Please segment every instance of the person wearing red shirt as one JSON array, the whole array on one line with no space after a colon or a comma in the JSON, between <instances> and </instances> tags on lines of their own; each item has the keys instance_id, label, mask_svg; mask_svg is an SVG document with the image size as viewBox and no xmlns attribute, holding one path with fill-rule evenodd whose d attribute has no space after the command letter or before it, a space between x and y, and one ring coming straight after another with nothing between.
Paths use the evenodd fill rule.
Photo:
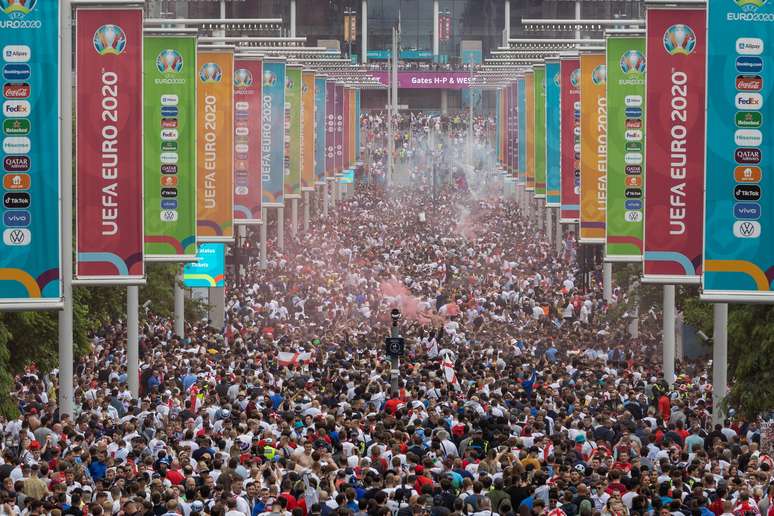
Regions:
<instances>
[{"instance_id":1,"label":"person wearing red shirt","mask_svg":"<svg viewBox=\"0 0 774 516\"><path fill-rule=\"evenodd\" d=\"M432 486L433 482L431 479L424 475L424 467L420 465L415 467L416 478L414 488L417 493L421 493L424 485Z\"/></svg>"},{"instance_id":2,"label":"person wearing red shirt","mask_svg":"<svg viewBox=\"0 0 774 516\"><path fill-rule=\"evenodd\" d=\"M658 409L661 416L665 422L668 422L671 416L671 402L669 398L666 393L663 393L658 401Z\"/></svg>"}]
</instances>

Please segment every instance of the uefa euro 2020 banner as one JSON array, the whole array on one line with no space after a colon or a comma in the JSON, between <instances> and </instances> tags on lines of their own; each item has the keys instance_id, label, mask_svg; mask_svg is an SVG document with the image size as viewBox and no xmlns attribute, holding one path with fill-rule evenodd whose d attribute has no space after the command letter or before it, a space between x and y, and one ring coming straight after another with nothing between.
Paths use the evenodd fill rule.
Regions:
<instances>
[{"instance_id":1,"label":"uefa euro 2020 banner","mask_svg":"<svg viewBox=\"0 0 774 516\"><path fill-rule=\"evenodd\" d=\"M285 95L287 139L285 143L287 167L284 182L285 199L300 198L301 194L300 174L301 136L301 113L302 91L302 65L289 64L286 68L286 84Z\"/></svg>"},{"instance_id":2,"label":"uefa euro 2020 banner","mask_svg":"<svg viewBox=\"0 0 774 516\"><path fill-rule=\"evenodd\" d=\"M233 240L234 187L233 160L234 149L233 138L233 121L234 117L233 104L234 57L231 49L199 50L198 57L197 104L198 126L197 181L198 185L197 238L199 242L229 242Z\"/></svg>"},{"instance_id":3,"label":"uefa euro 2020 banner","mask_svg":"<svg viewBox=\"0 0 774 516\"><path fill-rule=\"evenodd\" d=\"M560 175L561 153L560 142L561 138L560 115L560 94L561 82L559 61L546 61L546 94L545 98L546 114L546 207L560 207L560 183L561 179Z\"/></svg>"},{"instance_id":4,"label":"uefa euro 2020 banner","mask_svg":"<svg viewBox=\"0 0 774 516\"><path fill-rule=\"evenodd\" d=\"M607 106L606 93L607 71L605 63L605 55L601 53L589 53L580 55L581 150L580 151L581 170L580 205L580 243L589 244L605 243L605 222L607 167Z\"/></svg>"},{"instance_id":5,"label":"uefa euro 2020 banner","mask_svg":"<svg viewBox=\"0 0 774 516\"><path fill-rule=\"evenodd\" d=\"M261 151L260 147L261 135L262 76L263 72L261 59L256 57L238 57L234 62L234 211L234 223L239 224L253 225L261 222L261 176L259 172L261 164Z\"/></svg>"},{"instance_id":6,"label":"uefa euro 2020 banner","mask_svg":"<svg viewBox=\"0 0 774 516\"><path fill-rule=\"evenodd\" d=\"M545 65L535 65L534 70L534 157L535 190L534 197L541 199L545 198L546 190L546 88L545 82L546 76Z\"/></svg>"},{"instance_id":7,"label":"uefa euro 2020 banner","mask_svg":"<svg viewBox=\"0 0 774 516\"><path fill-rule=\"evenodd\" d=\"M321 186L325 184L326 168L326 80L324 76L315 75L315 98L314 129L315 133L314 152L314 166L315 186Z\"/></svg>"},{"instance_id":8,"label":"uefa euro 2020 banner","mask_svg":"<svg viewBox=\"0 0 774 516\"><path fill-rule=\"evenodd\" d=\"M606 241L605 260L620 262L641 262L642 256L644 185L645 107L645 77L646 71L645 38L638 36L615 36L607 38L607 67L608 77L607 88L608 122L607 128L608 142Z\"/></svg>"},{"instance_id":9,"label":"uefa euro 2020 banner","mask_svg":"<svg viewBox=\"0 0 774 516\"><path fill-rule=\"evenodd\" d=\"M343 84L336 84L335 89L335 101L334 105L336 126L335 124L335 157L333 175L334 177L342 172L344 168L344 147L343 143L344 135L344 106L345 102L344 95L344 88Z\"/></svg>"},{"instance_id":10,"label":"uefa euro 2020 banner","mask_svg":"<svg viewBox=\"0 0 774 516\"><path fill-rule=\"evenodd\" d=\"M526 152L526 191L530 192L535 190L535 114L534 108L535 104L534 99L535 95L534 80L534 72L530 71L525 73L525 105L526 121L524 135L526 140L525 144Z\"/></svg>"},{"instance_id":11,"label":"uefa euro 2020 banner","mask_svg":"<svg viewBox=\"0 0 774 516\"><path fill-rule=\"evenodd\" d=\"M577 223L579 219L580 185L580 63L577 58L562 58L560 62L560 71L561 85L560 89L561 103L560 115L561 121L561 194L560 223Z\"/></svg>"},{"instance_id":12,"label":"uefa euro 2020 banner","mask_svg":"<svg viewBox=\"0 0 774 516\"><path fill-rule=\"evenodd\" d=\"M76 13L76 70L75 74L76 152L76 229L76 275L79 280L97 284L128 284L140 282L144 278L143 175L143 149L142 132L143 98L142 92L143 18L142 10L133 8L101 9L77 8Z\"/></svg>"},{"instance_id":13,"label":"uefa euro 2020 banner","mask_svg":"<svg viewBox=\"0 0 774 516\"><path fill-rule=\"evenodd\" d=\"M526 170L527 166L526 145L526 111L526 81L524 77L517 79L517 108L518 112L517 127L517 184L523 185L526 184Z\"/></svg>"},{"instance_id":14,"label":"uefa euro 2020 banner","mask_svg":"<svg viewBox=\"0 0 774 516\"><path fill-rule=\"evenodd\" d=\"M60 259L61 255L60 228L59 102L59 0L41 0L23 3L0 1L0 47L4 49L2 70L5 83L2 118L4 138L0 155L3 165L2 241L0 245L0 309L23 307L28 310L61 307Z\"/></svg>"},{"instance_id":15,"label":"uefa euro 2020 banner","mask_svg":"<svg viewBox=\"0 0 774 516\"><path fill-rule=\"evenodd\" d=\"M263 62L263 97L261 131L261 165L262 187L262 207L284 207L285 131L285 80L286 66L283 60L266 58Z\"/></svg>"},{"instance_id":16,"label":"uefa euro 2020 banner","mask_svg":"<svg viewBox=\"0 0 774 516\"><path fill-rule=\"evenodd\" d=\"M772 64L774 60L774 3L763 0L738 0L725 2L713 1L708 3L708 30L712 37L708 41L707 130L705 206L703 291L702 298L709 301L759 301L772 302L774 298L774 202L763 195L763 191L774 192L774 135L773 83Z\"/></svg>"},{"instance_id":17,"label":"uefa euro 2020 banner","mask_svg":"<svg viewBox=\"0 0 774 516\"><path fill-rule=\"evenodd\" d=\"M326 80L326 103L325 108L326 118L325 141L326 154L325 167L325 175L328 180L332 179L335 174L336 140L335 136L336 132L336 114L335 110L336 84L331 80Z\"/></svg>"},{"instance_id":18,"label":"uefa euro 2020 banner","mask_svg":"<svg viewBox=\"0 0 774 516\"><path fill-rule=\"evenodd\" d=\"M144 137L143 163L144 171L144 193L145 255L146 261L193 261L196 254L196 80L196 38L189 36L146 36L144 40L144 111L143 115Z\"/></svg>"},{"instance_id":19,"label":"uefa euro 2020 banner","mask_svg":"<svg viewBox=\"0 0 774 516\"><path fill-rule=\"evenodd\" d=\"M643 281L676 284L697 283L702 269L702 237L704 168L706 19L704 9L653 8L647 10L647 32L646 55L648 72L646 79L646 153L644 247ZM717 75L711 80L721 80Z\"/></svg>"},{"instance_id":20,"label":"uefa euro 2020 banner","mask_svg":"<svg viewBox=\"0 0 774 516\"><path fill-rule=\"evenodd\" d=\"M301 191L314 191L315 179L315 79L315 75L313 71L309 70L303 70L301 131L302 139L301 166Z\"/></svg>"}]
</instances>

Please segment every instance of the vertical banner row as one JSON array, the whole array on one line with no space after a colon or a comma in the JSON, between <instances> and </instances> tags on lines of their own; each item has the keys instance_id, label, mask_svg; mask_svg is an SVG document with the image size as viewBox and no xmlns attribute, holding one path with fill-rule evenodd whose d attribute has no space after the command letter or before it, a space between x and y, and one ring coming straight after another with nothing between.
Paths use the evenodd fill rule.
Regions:
<instances>
[{"instance_id":1,"label":"vertical banner row","mask_svg":"<svg viewBox=\"0 0 774 516\"><path fill-rule=\"evenodd\" d=\"M561 59L560 65L561 97L560 120L561 144L561 195L560 218L561 223L571 224L579 222L580 196L580 155L581 147L580 140L581 136L580 123L581 112L580 101L580 63L577 58Z\"/></svg>"},{"instance_id":2,"label":"vertical banner row","mask_svg":"<svg viewBox=\"0 0 774 516\"><path fill-rule=\"evenodd\" d=\"M262 189L260 172L261 160L261 145L262 85L261 79L263 74L262 61L258 58L239 57L234 63L234 222L238 224L259 224L261 220L261 193Z\"/></svg>"},{"instance_id":3,"label":"vertical banner row","mask_svg":"<svg viewBox=\"0 0 774 516\"><path fill-rule=\"evenodd\" d=\"M143 14L141 9L100 9L78 8L76 12L75 26L76 30L75 109L76 117L76 277L80 280L103 284L133 283L144 278L143 167L143 69Z\"/></svg>"},{"instance_id":4,"label":"vertical banner row","mask_svg":"<svg viewBox=\"0 0 774 516\"><path fill-rule=\"evenodd\" d=\"M561 81L559 61L546 61L546 89L545 98L546 120L546 207L560 207L561 171L561 129L560 118L561 104L560 100L561 94Z\"/></svg>"},{"instance_id":5,"label":"vertical banner row","mask_svg":"<svg viewBox=\"0 0 774 516\"><path fill-rule=\"evenodd\" d=\"M606 91L607 73L604 53L588 53L580 55L580 67L581 83L580 88L581 120L580 124L581 140L580 159L581 163L580 212L580 244L600 244L605 242L605 215L607 188L607 114Z\"/></svg>"},{"instance_id":6,"label":"vertical banner row","mask_svg":"<svg viewBox=\"0 0 774 516\"><path fill-rule=\"evenodd\" d=\"M7 2L1 12L0 47L17 50L3 54L4 96L2 118L4 140L0 155L2 159L3 195L0 253L0 307L33 309L58 306L61 301L61 234L59 106L59 0L41 0L26 4Z\"/></svg>"},{"instance_id":7,"label":"vertical banner row","mask_svg":"<svg viewBox=\"0 0 774 516\"><path fill-rule=\"evenodd\" d=\"M196 176L196 38L188 36L149 36L144 39L144 94L143 98L144 154L143 159L145 246L145 261L193 261L196 254Z\"/></svg>"},{"instance_id":8,"label":"vertical banner row","mask_svg":"<svg viewBox=\"0 0 774 516\"><path fill-rule=\"evenodd\" d=\"M712 36L707 43L707 133L704 242L703 299L721 301L758 301L771 302L774 298L774 203L762 193L774 191L774 133L766 130L774 128L772 102L774 76L771 70L774 55L771 23L774 19L774 4L763 1L738 2L708 2L708 31Z\"/></svg>"},{"instance_id":9,"label":"vertical banner row","mask_svg":"<svg viewBox=\"0 0 774 516\"><path fill-rule=\"evenodd\" d=\"M262 208L277 207L284 207L285 137L286 125L285 110L285 96L286 66L283 60L277 59L265 58L263 62L261 126L261 154Z\"/></svg>"},{"instance_id":10,"label":"vertical banner row","mask_svg":"<svg viewBox=\"0 0 774 516\"><path fill-rule=\"evenodd\" d=\"M702 264L702 240L704 169L706 19L704 9L684 9L665 8L647 10L646 54L649 66L646 82L646 127L647 139L645 160L648 170L645 179L644 270L643 281L678 284L698 282Z\"/></svg>"},{"instance_id":11,"label":"vertical banner row","mask_svg":"<svg viewBox=\"0 0 774 516\"><path fill-rule=\"evenodd\" d=\"M607 39L608 160L608 190L606 216L606 240L605 257L606 261L629 262L641 262L642 256L644 186L645 104L645 75L646 71L645 38L617 36Z\"/></svg>"}]
</instances>

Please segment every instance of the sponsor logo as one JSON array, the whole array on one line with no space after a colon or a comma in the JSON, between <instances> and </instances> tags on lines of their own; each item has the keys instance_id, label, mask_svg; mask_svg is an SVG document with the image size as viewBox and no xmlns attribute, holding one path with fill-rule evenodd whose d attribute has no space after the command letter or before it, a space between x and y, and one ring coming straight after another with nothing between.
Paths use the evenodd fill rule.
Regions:
<instances>
[{"instance_id":1,"label":"sponsor logo","mask_svg":"<svg viewBox=\"0 0 774 516\"><path fill-rule=\"evenodd\" d=\"M759 222L755 221L735 221L733 227L733 233L735 237L742 238L758 238L761 233L761 226Z\"/></svg>"},{"instance_id":2,"label":"sponsor logo","mask_svg":"<svg viewBox=\"0 0 774 516\"><path fill-rule=\"evenodd\" d=\"M174 141L178 139L178 131L175 129L162 129L160 136L162 141Z\"/></svg>"},{"instance_id":3,"label":"sponsor logo","mask_svg":"<svg viewBox=\"0 0 774 516\"><path fill-rule=\"evenodd\" d=\"M646 64L645 56L639 50L627 50L621 57L619 61L621 71L626 74L640 74L645 72Z\"/></svg>"},{"instance_id":4,"label":"sponsor logo","mask_svg":"<svg viewBox=\"0 0 774 516\"><path fill-rule=\"evenodd\" d=\"M241 101L235 103L235 107L236 111L241 112L245 112L249 111L249 103L247 102Z\"/></svg>"},{"instance_id":5,"label":"sponsor logo","mask_svg":"<svg viewBox=\"0 0 774 516\"><path fill-rule=\"evenodd\" d=\"M761 210L761 206L757 203L736 203L734 206L734 217L741 219L756 219L760 218Z\"/></svg>"},{"instance_id":6,"label":"sponsor logo","mask_svg":"<svg viewBox=\"0 0 774 516\"><path fill-rule=\"evenodd\" d=\"M642 120L640 119L631 119L631 118L626 120L626 128L629 129L641 129L642 127Z\"/></svg>"},{"instance_id":7,"label":"sponsor logo","mask_svg":"<svg viewBox=\"0 0 774 516\"><path fill-rule=\"evenodd\" d=\"M642 195L642 190L639 188L626 188L625 191L625 197L629 199L641 199Z\"/></svg>"},{"instance_id":8,"label":"sponsor logo","mask_svg":"<svg viewBox=\"0 0 774 516\"><path fill-rule=\"evenodd\" d=\"M573 132L574 136L580 136L581 132L580 127L576 126L573 128Z\"/></svg>"},{"instance_id":9,"label":"sponsor logo","mask_svg":"<svg viewBox=\"0 0 774 516\"><path fill-rule=\"evenodd\" d=\"M625 99L625 107L631 107L638 108L642 106L643 100L642 96L638 95L626 95L624 101Z\"/></svg>"},{"instance_id":10,"label":"sponsor logo","mask_svg":"<svg viewBox=\"0 0 774 516\"><path fill-rule=\"evenodd\" d=\"M160 162L164 165L176 165L178 162L178 154L175 152L162 152L160 155Z\"/></svg>"},{"instance_id":11,"label":"sponsor logo","mask_svg":"<svg viewBox=\"0 0 774 516\"><path fill-rule=\"evenodd\" d=\"M240 111L236 111L235 114L235 120L238 121L247 121L249 118L249 114L248 112Z\"/></svg>"},{"instance_id":12,"label":"sponsor logo","mask_svg":"<svg viewBox=\"0 0 774 516\"><path fill-rule=\"evenodd\" d=\"M761 91L763 84L763 78L758 75L740 75L736 77L736 89L743 91Z\"/></svg>"},{"instance_id":13,"label":"sponsor logo","mask_svg":"<svg viewBox=\"0 0 774 516\"><path fill-rule=\"evenodd\" d=\"M580 145L579 143L575 143L573 149L575 153L580 153Z\"/></svg>"},{"instance_id":14,"label":"sponsor logo","mask_svg":"<svg viewBox=\"0 0 774 516\"><path fill-rule=\"evenodd\" d=\"M176 187L178 183L178 175L165 175L160 178L160 183L162 187Z\"/></svg>"},{"instance_id":15,"label":"sponsor logo","mask_svg":"<svg viewBox=\"0 0 774 516\"><path fill-rule=\"evenodd\" d=\"M643 136L641 130L627 130L625 133L625 139L630 142L633 141L641 141Z\"/></svg>"},{"instance_id":16,"label":"sponsor logo","mask_svg":"<svg viewBox=\"0 0 774 516\"><path fill-rule=\"evenodd\" d=\"M235 135L238 137L247 137L249 134L249 129L246 127L239 127L235 128Z\"/></svg>"},{"instance_id":17,"label":"sponsor logo","mask_svg":"<svg viewBox=\"0 0 774 516\"><path fill-rule=\"evenodd\" d=\"M5 135L26 135L30 133L31 129L31 125L29 119L7 119L3 121L3 131Z\"/></svg>"},{"instance_id":18,"label":"sponsor logo","mask_svg":"<svg viewBox=\"0 0 774 516\"><path fill-rule=\"evenodd\" d=\"M640 175L642 171L642 167L639 165L626 165L625 168L625 173L628 175Z\"/></svg>"},{"instance_id":19,"label":"sponsor logo","mask_svg":"<svg viewBox=\"0 0 774 516\"><path fill-rule=\"evenodd\" d=\"M19 64L13 63L4 65L3 70L3 76L5 80L13 81L24 80L28 79L31 74L31 69L29 65L25 64Z\"/></svg>"},{"instance_id":20,"label":"sponsor logo","mask_svg":"<svg viewBox=\"0 0 774 516\"><path fill-rule=\"evenodd\" d=\"M763 96L759 93L737 93L735 97L735 104L737 109L746 110L760 110L763 104Z\"/></svg>"},{"instance_id":21,"label":"sponsor logo","mask_svg":"<svg viewBox=\"0 0 774 516\"><path fill-rule=\"evenodd\" d=\"M755 201L760 200L761 196L761 189L759 185L753 184L744 184L740 185L736 185L734 189L734 196L736 200L743 201Z\"/></svg>"},{"instance_id":22,"label":"sponsor logo","mask_svg":"<svg viewBox=\"0 0 774 516\"><path fill-rule=\"evenodd\" d=\"M8 172L24 172L30 170L30 158L27 156L5 156L3 162L4 170Z\"/></svg>"},{"instance_id":23,"label":"sponsor logo","mask_svg":"<svg viewBox=\"0 0 774 516\"><path fill-rule=\"evenodd\" d=\"M641 222L642 220L642 212L640 211L626 211L624 215L625 221L630 222Z\"/></svg>"},{"instance_id":24,"label":"sponsor logo","mask_svg":"<svg viewBox=\"0 0 774 516\"><path fill-rule=\"evenodd\" d=\"M246 144L238 144L235 146L235 150L237 154L247 154L249 151L249 146Z\"/></svg>"},{"instance_id":25,"label":"sponsor logo","mask_svg":"<svg viewBox=\"0 0 774 516\"><path fill-rule=\"evenodd\" d=\"M643 158L641 153L624 153L624 160L625 164L630 165L641 165Z\"/></svg>"},{"instance_id":26,"label":"sponsor logo","mask_svg":"<svg viewBox=\"0 0 774 516\"><path fill-rule=\"evenodd\" d=\"M628 152L641 152L642 150L642 143L640 142L626 142L625 147L625 151Z\"/></svg>"},{"instance_id":27,"label":"sponsor logo","mask_svg":"<svg viewBox=\"0 0 774 516\"><path fill-rule=\"evenodd\" d=\"M177 106L179 102L179 99L178 95L169 94L161 95L160 101L162 106Z\"/></svg>"},{"instance_id":28,"label":"sponsor logo","mask_svg":"<svg viewBox=\"0 0 774 516\"><path fill-rule=\"evenodd\" d=\"M737 112L735 116L735 123L737 127L748 128L756 128L761 127L762 123L762 114L759 112Z\"/></svg>"},{"instance_id":29,"label":"sponsor logo","mask_svg":"<svg viewBox=\"0 0 774 516\"><path fill-rule=\"evenodd\" d=\"M25 137L19 137L13 136L13 137L5 137L2 144L3 152L7 154L25 154L29 153L31 146L31 142L29 138Z\"/></svg>"},{"instance_id":30,"label":"sponsor logo","mask_svg":"<svg viewBox=\"0 0 774 516\"><path fill-rule=\"evenodd\" d=\"M736 50L738 54L747 55L759 55L763 53L764 47L764 43L762 39L758 38L738 38L736 41Z\"/></svg>"},{"instance_id":31,"label":"sponsor logo","mask_svg":"<svg viewBox=\"0 0 774 516\"><path fill-rule=\"evenodd\" d=\"M177 174L178 170L177 165L173 164L165 164L161 166L161 173L164 174Z\"/></svg>"},{"instance_id":32,"label":"sponsor logo","mask_svg":"<svg viewBox=\"0 0 774 516\"><path fill-rule=\"evenodd\" d=\"M734 3L738 6L744 11L751 12L755 11L766 4L768 0L734 0Z\"/></svg>"},{"instance_id":33,"label":"sponsor logo","mask_svg":"<svg viewBox=\"0 0 774 516\"><path fill-rule=\"evenodd\" d=\"M253 78L252 73L247 69L243 69L241 68L234 71L234 87L249 87L253 85Z\"/></svg>"},{"instance_id":34,"label":"sponsor logo","mask_svg":"<svg viewBox=\"0 0 774 516\"><path fill-rule=\"evenodd\" d=\"M177 151L178 147L178 145L176 141L162 141L161 146L161 150L164 152L168 152L166 151L172 152Z\"/></svg>"},{"instance_id":35,"label":"sponsor logo","mask_svg":"<svg viewBox=\"0 0 774 516\"><path fill-rule=\"evenodd\" d=\"M5 212L3 216L3 222L6 227L25 227L29 226L31 220L31 216L30 212L23 210L11 210Z\"/></svg>"},{"instance_id":36,"label":"sponsor logo","mask_svg":"<svg viewBox=\"0 0 774 516\"><path fill-rule=\"evenodd\" d=\"M641 118L642 116L642 109L637 107L627 107L625 110L625 116L628 118Z\"/></svg>"},{"instance_id":37,"label":"sponsor logo","mask_svg":"<svg viewBox=\"0 0 774 516\"><path fill-rule=\"evenodd\" d=\"M29 98L30 94L30 85L27 83L6 83L3 87L3 94L5 98L10 99L24 99Z\"/></svg>"},{"instance_id":38,"label":"sponsor logo","mask_svg":"<svg viewBox=\"0 0 774 516\"><path fill-rule=\"evenodd\" d=\"M126 48L127 38L122 28L117 25L110 24L106 24L96 30L93 37L93 46L97 53L102 56L109 55L120 55Z\"/></svg>"},{"instance_id":39,"label":"sponsor logo","mask_svg":"<svg viewBox=\"0 0 774 516\"><path fill-rule=\"evenodd\" d=\"M695 49L697 40L693 29L687 25L683 24L674 24L665 31L663 38L663 44L666 51L669 55L690 55Z\"/></svg>"},{"instance_id":40,"label":"sponsor logo","mask_svg":"<svg viewBox=\"0 0 774 516\"><path fill-rule=\"evenodd\" d=\"M31 113L31 106L28 100L8 100L3 103L3 115L10 118L26 118Z\"/></svg>"},{"instance_id":41,"label":"sponsor logo","mask_svg":"<svg viewBox=\"0 0 774 516\"><path fill-rule=\"evenodd\" d=\"M26 246L30 244L31 240L31 234L28 229L20 228L15 228L13 229L6 229L3 233L3 242L9 246Z\"/></svg>"},{"instance_id":42,"label":"sponsor logo","mask_svg":"<svg viewBox=\"0 0 774 516\"><path fill-rule=\"evenodd\" d=\"M9 193L5 193L3 199L3 203L4 207L9 209L18 208L23 209L29 207L31 201L29 193L19 192L11 192Z\"/></svg>"},{"instance_id":43,"label":"sponsor logo","mask_svg":"<svg viewBox=\"0 0 774 516\"><path fill-rule=\"evenodd\" d=\"M175 118L163 118L161 121L161 127L164 128L177 128L178 126L178 120Z\"/></svg>"},{"instance_id":44,"label":"sponsor logo","mask_svg":"<svg viewBox=\"0 0 774 516\"><path fill-rule=\"evenodd\" d=\"M175 188L162 188L161 191L161 196L165 198L169 198L178 196L177 195L177 189Z\"/></svg>"},{"instance_id":45,"label":"sponsor logo","mask_svg":"<svg viewBox=\"0 0 774 516\"><path fill-rule=\"evenodd\" d=\"M606 65L599 65L593 69L591 75L591 80L594 85L602 85L606 84L607 74Z\"/></svg>"},{"instance_id":46,"label":"sponsor logo","mask_svg":"<svg viewBox=\"0 0 774 516\"><path fill-rule=\"evenodd\" d=\"M161 116L166 118L167 117L171 117L173 118L178 116L178 108L173 106L165 106L161 108Z\"/></svg>"},{"instance_id":47,"label":"sponsor logo","mask_svg":"<svg viewBox=\"0 0 774 516\"><path fill-rule=\"evenodd\" d=\"M760 168L755 166L737 166L734 170L734 178L736 182L743 183L759 183L762 177L762 173Z\"/></svg>"},{"instance_id":48,"label":"sponsor logo","mask_svg":"<svg viewBox=\"0 0 774 516\"><path fill-rule=\"evenodd\" d=\"M16 173L12 174L8 174L3 177L3 187L7 190L29 190L31 183L31 178L29 174L23 173Z\"/></svg>"},{"instance_id":49,"label":"sponsor logo","mask_svg":"<svg viewBox=\"0 0 774 516\"><path fill-rule=\"evenodd\" d=\"M642 200L634 199L628 199L627 201L626 199L624 205L626 210L641 210L642 208Z\"/></svg>"},{"instance_id":50,"label":"sponsor logo","mask_svg":"<svg viewBox=\"0 0 774 516\"><path fill-rule=\"evenodd\" d=\"M182 71L183 67L183 59L181 55L177 50L171 49L164 49L158 55L156 61L157 70L161 73L178 73Z\"/></svg>"},{"instance_id":51,"label":"sponsor logo","mask_svg":"<svg viewBox=\"0 0 774 516\"><path fill-rule=\"evenodd\" d=\"M162 199L161 202L161 208L166 210L169 209L173 209L171 210L177 209L178 205L178 200L176 199Z\"/></svg>"},{"instance_id":52,"label":"sponsor logo","mask_svg":"<svg viewBox=\"0 0 774 516\"><path fill-rule=\"evenodd\" d=\"M31 55L31 50L29 46L23 45L7 45L3 47L3 58L6 63L24 63L29 62Z\"/></svg>"},{"instance_id":53,"label":"sponsor logo","mask_svg":"<svg viewBox=\"0 0 774 516\"><path fill-rule=\"evenodd\" d=\"M640 188L642 185L642 176L640 175L634 175L630 176L625 177L625 185L628 187L635 187Z\"/></svg>"},{"instance_id":54,"label":"sponsor logo","mask_svg":"<svg viewBox=\"0 0 774 516\"><path fill-rule=\"evenodd\" d=\"M240 185L235 188L235 194L238 195L244 196L249 194L249 190L248 186Z\"/></svg>"},{"instance_id":55,"label":"sponsor logo","mask_svg":"<svg viewBox=\"0 0 774 516\"><path fill-rule=\"evenodd\" d=\"M37 0L0 0L0 9L5 14L12 18L18 18L23 17L31 12L35 7L37 3Z\"/></svg>"},{"instance_id":56,"label":"sponsor logo","mask_svg":"<svg viewBox=\"0 0 774 516\"><path fill-rule=\"evenodd\" d=\"M735 132L735 142L737 146L756 147L762 143L763 136L760 130L754 129L737 129Z\"/></svg>"},{"instance_id":57,"label":"sponsor logo","mask_svg":"<svg viewBox=\"0 0 774 516\"><path fill-rule=\"evenodd\" d=\"M178 220L178 215L176 210L162 210L160 213L160 217L161 221L166 222L174 222Z\"/></svg>"},{"instance_id":58,"label":"sponsor logo","mask_svg":"<svg viewBox=\"0 0 774 516\"><path fill-rule=\"evenodd\" d=\"M760 72L763 68L763 62L760 57L746 56L740 56L736 58L736 68L739 73L745 74L752 73L756 73Z\"/></svg>"},{"instance_id":59,"label":"sponsor logo","mask_svg":"<svg viewBox=\"0 0 774 516\"><path fill-rule=\"evenodd\" d=\"M199 77L202 83L213 83L220 82L222 78L222 71L219 65L215 63L205 63L200 67Z\"/></svg>"},{"instance_id":60,"label":"sponsor logo","mask_svg":"<svg viewBox=\"0 0 774 516\"><path fill-rule=\"evenodd\" d=\"M760 163L761 159L761 153L760 149L735 149L735 159L737 163L744 164L756 164Z\"/></svg>"}]
</instances>

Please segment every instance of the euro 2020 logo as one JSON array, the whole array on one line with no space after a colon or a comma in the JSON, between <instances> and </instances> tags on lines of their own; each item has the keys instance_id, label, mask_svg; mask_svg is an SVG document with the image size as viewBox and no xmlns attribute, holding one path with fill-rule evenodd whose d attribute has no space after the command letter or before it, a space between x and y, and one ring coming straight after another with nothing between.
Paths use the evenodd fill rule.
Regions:
<instances>
[{"instance_id":1,"label":"euro 2020 logo","mask_svg":"<svg viewBox=\"0 0 774 516\"><path fill-rule=\"evenodd\" d=\"M275 85L277 80L276 74L270 70L265 70L263 74L263 86L270 86L270 87Z\"/></svg>"},{"instance_id":2,"label":"euro 2020 logo","mask_svg":"<svg viewBox=\"0 0 774 516\"><path fill-rule=\"evenodd\" d=\"M579 86L580 76L580 70L581 69L577 68L571 72L570 77L570 82L573 88L577 88Z\"/></svg>"},{"instance_id":3,"label":"euro 2020 logo","mask_svg":"<svg viewBox=\"0 0 774 516\"><path fill-rule=\"evenodd\" d=\"M620 57L620 67L623 73L628 75L631 74L640 74L645 72L646 64L645 56L639 50L628 50Z\"/></svg>"},{"instance_id":4,"label":"euro 2020 logo","mask_svg":"<svg viewBox=\"0 0 774 516\"><path fill-rule=\"evenodd\" d=\"M244 69L240 68L235 71L234 78L234 87L249 87L253 85L253 78L252 74L249 69Z\"/></svg>"},{"instance_id":5,"label":"euro 2020 logo","mask_svg":"<svg viewBox=\"0 0 774 516\"><path fill-rule=\"evenodd\" d=\"M756 11L768 3L768 0L734 0L734 3L739 7L745 12L752 12Z\"/></svg>"},{"instance_id":6,"label":"euro 2020 logo","mask_svg":"<svg viewBox=\"0 0 774 516\"><path fill-rule=\"evenodd\" d=\"M111 24L106 24L98 28L95 32L93 39L93 45L98 54L102 56L109 55L119 55L123 53L126 47L127 41L124 31L119 26Z\"/></svg>"},{"instance_id":7,"label":"euro 2020 logo","mask_svg":"<svg viewBox=\"0 0 774 516\"><path fill-rule=\"evenodd\" d=\"M663 39L664 49L672 56L680 54L685 55L689 55L694 51L697 41L695 33L688 25L682 24L677 24L669 27L665 32Z\"/></svg>"},{"instance_id":8,"label":"euro 2020 logo","mask_svg":"<svg viewBox=\"0 0 774 516\"><path fill-rule=\"evenodd\" d=\"M161 73L178 73L182 71L183 67L183 59L180 53L173 49L166 49L161 51L157 57L156 62L157 69Z\"/></svg>"},{"instance_id":9,"label":"euro 2020 logo","mask_svg":"<svg viewBox=\"0 0 774 516\"><path fill-rule=\"evenodd\" d=\"M216 83L221 81L222 77L222 72L220 67L218 64L209 62L202 65L199 75L200 79L203 83Z\"/></svg>"},{"instance_id":10,"label":"euro 2020 logo","mask_svg":"<svg viewBox=\"0 0 774 516\"><path fill-rule=\"evenodd\" d=\"M599 65L594 68L591 75L592 83L597 86L602 85L606 83L607 74L606 65Z\"/></svg>"},{"instance_id":11,"label":"euro 2020 logo","mask_svg":"<svg viewBox=\"0 0 774 516\"><path fill-rule=\"evenodd\" d=\"M31 12L35 7L38 0L0 0L0 10L12 19L22 18Z\"/></svg>"}]
</instances>

